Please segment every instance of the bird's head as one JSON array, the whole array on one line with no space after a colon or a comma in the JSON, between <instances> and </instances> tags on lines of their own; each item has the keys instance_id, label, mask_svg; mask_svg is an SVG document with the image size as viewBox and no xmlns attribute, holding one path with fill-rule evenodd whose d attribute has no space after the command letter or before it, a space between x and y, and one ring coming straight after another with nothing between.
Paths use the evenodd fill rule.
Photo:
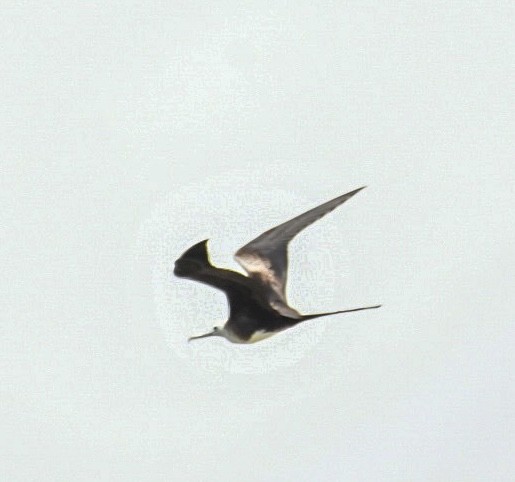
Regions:
<instances>
[{"instance_id":1,"label":"bird's head","mask_svg":"<svg viewBox=\"0 0 515 482\"><path fill-rule=\"evenodd\" d=\"M191 337L187 340L189 341L214 336L220 336L225 337L225 332L223 328L215 326L212 331L202 335L194 336Z\"/></svg>"}]
</instances>

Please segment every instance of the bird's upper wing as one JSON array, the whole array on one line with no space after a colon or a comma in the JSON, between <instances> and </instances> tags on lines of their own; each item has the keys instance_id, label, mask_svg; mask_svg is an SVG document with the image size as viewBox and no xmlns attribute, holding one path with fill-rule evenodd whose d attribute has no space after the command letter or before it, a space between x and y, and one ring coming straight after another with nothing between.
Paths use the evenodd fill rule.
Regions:
<instances>
[{"instance_id":1,"label":"bird's upper wing","mask_svg":"<svg viewBox=\"0 0 515 482\"><path fill-rule=\"evenodd\" d=\"M214 266L210 263L207 248L207 239L188 249L175 263L174 274L179 277L187 278L213 287L223 291L226 294L230 310L231 316L234 316L250 310L259 311L270 311L270 307L265 300L261 300L256 290L255 281L237 272L230 270L218 268Z\"/></svg>"},{"instance_id":2,"label":"bird's upper wing","mask_svg":"<svg viewBox=\"0 0 515 482\"><path fill-rule=\"evenodd\" d=\"M333 199L298 216L265 232L238 250L235 255L236 261L248 272L250 277L258 280L263 285L268 288L269 302L272 307L283 315L298 319L301 315L287 304L285 291L287 276L287 247L289 242L302 230L342 204L365 187L362 187Z\"/></svg>"}]
</instances>

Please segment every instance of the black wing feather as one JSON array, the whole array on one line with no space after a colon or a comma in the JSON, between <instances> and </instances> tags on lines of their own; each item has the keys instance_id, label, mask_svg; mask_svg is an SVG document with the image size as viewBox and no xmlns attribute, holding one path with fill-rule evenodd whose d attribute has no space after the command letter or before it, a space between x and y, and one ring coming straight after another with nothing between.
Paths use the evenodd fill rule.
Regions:
<instances>
[{"instance_id":1,"label":"black wing feather","mask_svg":"<svg viewBox=\"0 0 515 482\"><path fill-rule=\"evenodd\" d=\"M205 284L223 291L226 294L230 310L230 317L238 316L251 310L254 312L267 311L271 311L271 307L267 304L265 299L260 299L259 294L260 287L252 280L240 273L230 270L218 268L214 266L210 263L207 249L207 239L188 249L175 263L174 274L179 277L184 277Z\"/></svg>"},{"instance_id":2,"label":"black wing feather","mask_svg":"<svg viewBox=\"0 0 515 482\"><path fill-rule=\"evenodd\" d=\"M288 263L287 248L290 241L301 231L342 204L364 188L364 187L355 190L335 198L304 213L265 232L238 250L235 255L236 261L248 272L250 277L257 280L267 288L269 299L271 306L285 316L298 318L302 316L287 304L285 289L286 285Z\"/></svg>"}]
</instances>

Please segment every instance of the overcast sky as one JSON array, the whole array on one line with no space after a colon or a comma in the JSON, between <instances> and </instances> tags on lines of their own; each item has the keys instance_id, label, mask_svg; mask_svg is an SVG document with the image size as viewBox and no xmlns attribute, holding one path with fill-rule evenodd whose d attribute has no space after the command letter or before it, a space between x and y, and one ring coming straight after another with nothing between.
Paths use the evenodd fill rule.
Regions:
<instances>
[{"instance_id":1,"label":"overcast sky","mask_svg":"<svg viewBox=\"0 0 515 482\"><path fill-rule=\"evenodd\" d=\"M515 479L515 350L515 261L513 111L514 43L513 7L510 1L385 1L307 2L76 1L4 2L0 19L1 104L0 333L0 479L11 482L44 481L510 481ZM187 345L186 338L224 322L228 313L222 293L172 275L173 262L189 245L209 237L213 263L237 269L231 254L259 233L314 206L363 185L368 188L304 232L291 244L288 294L293 306L306 313L383 303L382 309L316 320L254 345L240 347L218 337Z\"/></svg>"}]
</instances>

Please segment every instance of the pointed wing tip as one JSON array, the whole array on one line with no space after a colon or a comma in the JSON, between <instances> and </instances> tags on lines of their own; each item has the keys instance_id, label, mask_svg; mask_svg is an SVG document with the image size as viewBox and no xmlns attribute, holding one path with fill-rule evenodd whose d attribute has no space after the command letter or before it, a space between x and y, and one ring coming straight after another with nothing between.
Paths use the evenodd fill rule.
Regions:
<instances>
[{"instance_id":1,"label":"pointed wing tip","mask_svg":"<svg viewBox=\"0 0 515 482\"><path fill-rule=\"evenodd\" d=\"M191 246L190 249L197 248L195 247L200 247L206 245L209 240L210 239L205 239L203 240L198 242Z\"/></svg>"},{"instance_id":2,"label":"pointed wing tip","mask_svg":"<svg viewBox=\"0 0 515 482\"><path fill-rule=\"evenodd\" d=\"M367 186L365 185L361 187L350 192L349 195L353 195L358 193L360 191L366 188Z\"/></svg>"},{"instance_id":3,"label":"pointed wing tip","mask_svg":"<svg viewBox=\"0 0 515 482\"><path fill-rule=\"evenodd\" d=\"M208 239L198 242L186 250L180 257L177 261L181 259L199 259L209 263L208 257L207 240Z\"/></svg>"},{"instance_id":4,"label":"pointed wing tip","mask_svg":"<svg viewBox=\"0 0 515 482\"><path fill-rule=\"evenodd\" d=\"M342 204L342 203L351 198L359 192L367 187L366 185L341 195L337 198L336 198L332 201L339 201L338 205Z\"/></svg>"},{"instance_id":5,"label":"pointed wing tip","mask_svg":"<svg viewBox=\"0 0 515 482\"><path fill-rule=\"evenodd\" d=\"M210 239L205 239L195 244L192 248L197 247L197 248L200 247L208 249L207 248L207 244L209 240Z\"/></svg>"}]
</instances>

